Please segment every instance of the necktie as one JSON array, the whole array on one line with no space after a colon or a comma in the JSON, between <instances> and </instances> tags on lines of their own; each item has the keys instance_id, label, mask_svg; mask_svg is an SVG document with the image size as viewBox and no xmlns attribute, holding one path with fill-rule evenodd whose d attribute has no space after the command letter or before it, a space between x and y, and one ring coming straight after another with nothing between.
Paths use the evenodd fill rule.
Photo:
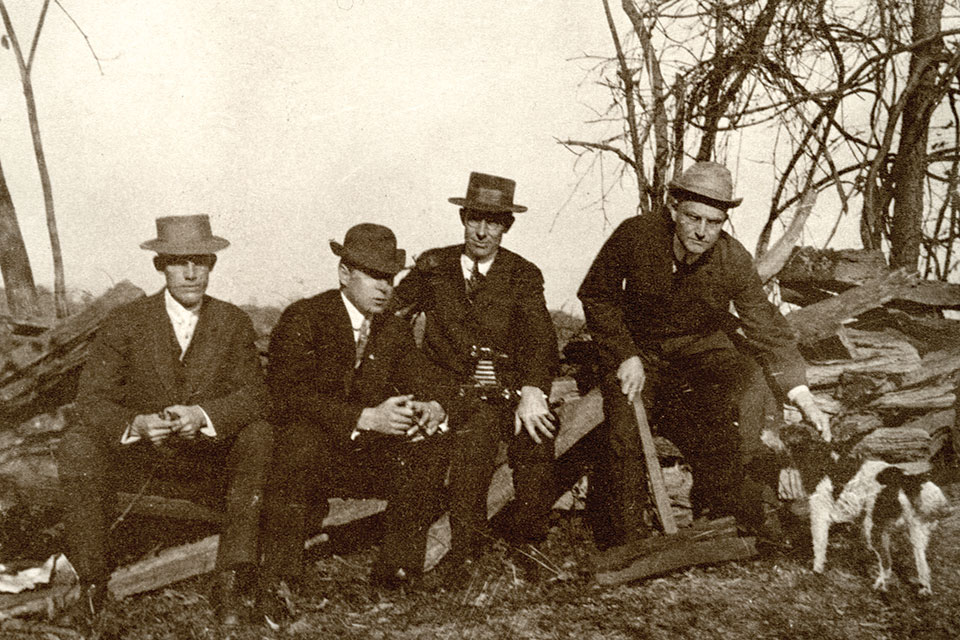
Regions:
<instances>
[{"instance_id":1,"label":"necktie","mask_svg":"<svg viewBox=\"0 0 960 640\"><path fill-rule=\"evenodd\" d=\"M360 327L356 347L356 355L355 368L360 366L366 345L369 338L370 328L370 322L368 318L365 317Z\"/></svg>"},{"instance_id":2,"label":"necktie","mask_svg":"<svg viewBox=\"0 0 960 640\"><path fill-rule=\"evenodd\" d=\"M466 282L466 293L468 298L472 301L478 288L482 282L484 276L480 273L479 269L478 262L474 261L470 275Z\"/></svg>"}]
</instances>

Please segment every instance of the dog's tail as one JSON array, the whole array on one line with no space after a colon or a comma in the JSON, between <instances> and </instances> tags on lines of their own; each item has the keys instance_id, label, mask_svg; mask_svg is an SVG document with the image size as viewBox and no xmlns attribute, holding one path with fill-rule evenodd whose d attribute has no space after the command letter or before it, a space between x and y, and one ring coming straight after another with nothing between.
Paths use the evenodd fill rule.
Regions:
<instances>
[{"instance_id":1,"label":"dog's tail","mask_svg":"<svg viewBox=\"0 0 960 640\"><path fill-rule=\"evenodd\" d=\"M892 466L886 468L877 475L877 480L881 485L902 490L911 502L918 513L926 520L937 520L949 516L951 512L951 505L939 487L931 481L928 474L906 474L898 467Z\"/></svg>"}]
</instances>

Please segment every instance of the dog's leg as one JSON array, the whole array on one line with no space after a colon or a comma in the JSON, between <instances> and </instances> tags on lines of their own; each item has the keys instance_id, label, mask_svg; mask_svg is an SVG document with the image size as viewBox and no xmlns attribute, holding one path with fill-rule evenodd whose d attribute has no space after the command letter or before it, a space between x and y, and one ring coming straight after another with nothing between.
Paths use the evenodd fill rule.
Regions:
<instances>
[{"instance_id":1,"label":"dog's leg","mask_svg":"<svg viewBox=\"0 0 960 640\"><path fill-rule=\"evenodd\" d=\"M822 573L825 565L828 542L828 535L830 524L830 513L832 502L828 497L823 496L819 491L811 495L809 501L812 544L814 553L813 570L818 573Z\"/></svg>"},{"instance_id":2,"label":"dog's leg","mask_svg":"<svg viewBox=\"0 0 960 640\"><path fill-rule=\"evenodd\" d=\"M862 526L866 547L875 554L878 562L878 575L873 585L874 590L886 591L887 583L886 585L887 572L885 568L884 557L886 553L882 554L878 548L879 546L885 549L889 539L888 531L884 530L881 535L880 545L877 545L874 539L874 522L871 516L871 510L868 509L863 521Z\"/></svg>"},{"instance_id":3,"label":"dog's leg","mask_svg":"<svg viewBox=\"0 0 960 640\"><path fill-rule=\"evenodd\" d=\"M916 519L910 519L908 523L909 536L913 550L914 557L920 585L919 594L927 596L932 595L930 570L926 556L926 549L929 541L930 529L929 525Z\"/></svg>"},{"instance_id":4,"label":"dog's leg","mask_svg":"<svg viewBox=\"0 0 960 640\"><path fill-rule=\"evenodd\" d=\"M879 573L874 585L874 589L878 589L882 591L886 591L888 583L892 580L893 575L892 566L892 558L890 549L891 543L891 533L890 528L884 527L880 535L880 548L877 555L880 562L879 567Z\"/></svg>"}]
</instances>

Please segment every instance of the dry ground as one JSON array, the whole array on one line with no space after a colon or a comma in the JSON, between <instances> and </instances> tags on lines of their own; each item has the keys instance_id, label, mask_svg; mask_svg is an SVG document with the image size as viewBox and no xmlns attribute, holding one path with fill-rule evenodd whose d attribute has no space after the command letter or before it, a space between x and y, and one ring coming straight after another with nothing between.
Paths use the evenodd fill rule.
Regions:
<instances>
[{"instance_id":1,"label":"dry ground","mask_svg":"<svg viewBox=\"0 0 960 640\"><path fill-rule=\"evenodd\" d=\"M428 578L426 587L408 592L374 590L365 580L375 549L354 531L337 537L315 556L308 586L295 600L303 615L282 632L253 623L226 635L216 630L208 600L210 578L200 578L110 605L102 622L99 638L174 640L232 638L239 640L281 639L440 638L475 640L519 638L572 640L583 638L626 639L779 639L910 640L960 638L960 507L939 528L930 547L934 596L920 599L910 581L914 571L909 549L902 540L898 548L898 582L888 593L873 592L874 562L852 529L840 529L832 536L825 575L810 572L810 551L805 547L789 553L772 552L753 560L687 570L638 583L604 588L590 581L590 557L594 547L578 513L557 513L548 543L544 545L545 561L552 569L541 582L524 582L502 543L494 544L479 563L473 581L464 589L446 590ZM18 621L0 628L0 639L76 638L41 621ZM960 506L960 468L952 465L937 478L954 504ZM55 529L33 537L34 545L56 544Z\"/></svg>"}]
</instances>

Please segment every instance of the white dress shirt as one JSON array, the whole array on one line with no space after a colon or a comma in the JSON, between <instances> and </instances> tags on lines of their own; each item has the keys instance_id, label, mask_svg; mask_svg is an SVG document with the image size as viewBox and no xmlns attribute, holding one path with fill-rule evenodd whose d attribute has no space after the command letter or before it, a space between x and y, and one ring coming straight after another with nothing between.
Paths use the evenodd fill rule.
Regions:
<instances>
[{"instance_id":1,"label":"white dress shirt","mask_svg":"<svg viewBox=\"0 0 960 640\"><path fill-rule=\"evenodd\" d=\"M473 271L474 259L470 258L465 253L461 255L461 265L465 280L469 280ZM495 256L485 262L477 262L478 270L482 276L486 276L490 269L494 260Z\"/></svg>"}]
</instances>

